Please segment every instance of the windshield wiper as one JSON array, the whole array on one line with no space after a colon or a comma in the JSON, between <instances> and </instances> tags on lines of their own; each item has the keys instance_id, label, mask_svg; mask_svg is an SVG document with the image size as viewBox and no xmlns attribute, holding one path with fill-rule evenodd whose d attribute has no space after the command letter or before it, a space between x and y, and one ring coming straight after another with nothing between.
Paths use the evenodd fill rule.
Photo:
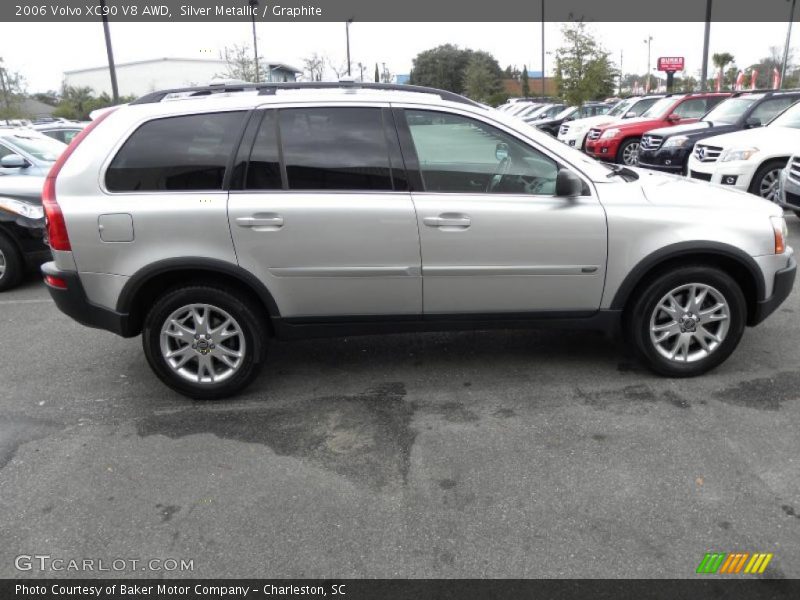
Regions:
<instances>
[{"instance_id":1,"label":"windshield wiper","mask_svg":"<svg viewBox=\"0 0 800 600\"><path fill-rule=\"evenodd\" d=\"M638 174L632 170L628 168L623 165L618 165L609 165L612 170L607 176L607 178L618 176L622 178L626 181L633 181L638 179Z\"/></svg>"}]
</instances>

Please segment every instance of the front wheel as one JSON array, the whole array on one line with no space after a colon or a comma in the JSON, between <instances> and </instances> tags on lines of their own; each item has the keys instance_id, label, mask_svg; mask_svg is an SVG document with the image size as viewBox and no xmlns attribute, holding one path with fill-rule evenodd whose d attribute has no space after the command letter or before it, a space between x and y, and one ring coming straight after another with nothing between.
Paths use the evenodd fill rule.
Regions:
<instances>
[{"instance_id":1,"label":"front wheel","mask_svg":"<svg viewBox=\"0 0 800 600\"><path fill-rule=\"evenodd\" d=\"M786 161L776 160L778 161L768 161L758 169L752 180L749 191L754 194L758 195L772 202L779 202L779 182L781 172L786 165Z\"/></svg>"},{"instance_id":2,"label":"front wheel","mask_svg":"<svg viewBox=\"0 0 800 600\"><path fill-rule=\"evenodd\" d=\"M689 377L702 374L714 368L727 359L739 343L744 330L746 318L746 302L740 286L728 274L715 268L697 265L678 268L667 272L651 281L637 296L631 309L625 315L629 341L638 355L651 369L660 374L673 377Z\"/></svg>"},{"instance_id":3,"label":"front wheel","mask_svg":"<svg viewBox=\"0 0 800 600\"><path fill-rule=\"evenodd\" d=\"M634 138L623 141L617 152L616 163L628 166L636 166L638 163L638 151L640 142L640 138Z\"/></svg>"},{"instance_id":4,"label":"front wheel","mask_svg":"<svg viewBox=\"0 0 800 600\"><path fill-rule=\"evenodd\" d=\"M24 259L13 242L0 232L0 293L12 288L19 284L23 277L25 268Z\"/></svg>"},{"instance_id":5,"label":"front wheel","mask_svg":"<svg viewBox=\"0 0 800 600\"><path fill-rule=\"evenodd\" d=\"M168 386L186 396L201 400L219 399L233 395L245 388L256 377L264 357L267 334L266 324L257 306L248 300L218 288L202 286L186 286L169 291L156 301L145 318L142 336L143 348L149 364L158 377Z\"/></svg>"}]
</instances>

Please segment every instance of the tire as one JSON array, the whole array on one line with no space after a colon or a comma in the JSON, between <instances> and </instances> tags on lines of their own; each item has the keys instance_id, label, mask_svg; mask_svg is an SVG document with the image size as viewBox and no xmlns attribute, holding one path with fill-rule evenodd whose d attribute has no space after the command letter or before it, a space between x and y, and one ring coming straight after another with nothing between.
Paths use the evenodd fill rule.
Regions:
<instances>
[{"instance_id":1,"label":"tire","mask_svg":"<svg viewBox=\"0 0 800 600\"><path fill-rule=\"evenodd\" d=\"M25 272L25 263L21 254L13 241L6 236L0 233L0 292L7 291L18 285L21 281Z\"/></svg>"},{"instance_id":2,"label":"tire","mask_svg":"<svg viewBox=\"0 0 800 600\"><path fill-rule=\"evenodd\" d=\"M748 191L765 199L775 202L779 201L778 190L778 184L780 172L786 165L786 160L772 160L764 163L756 172L752 180ZM765 193L765 189L769 189L769 193Z\"/></svg>"},{"instance_id":3,"label":"tire","mask_svg":"<svg viewBox=\"0 0 800 600\"><path fill-rule=\"evenodd\" d=\"M799 218L800 218L800 210L795 210L793 211L795 215Z\"/></svg>"},{"instance_id":4,"label":"tire","mask_svg":"<svg viewBox=\"0 0 800 600\"><path fill-rule=\"evenodd\" d=\"M630 138L623 141L618 150L616 158L616 163L628 166L636 166L638 163L638 159L631 162L625 162L626 158L626 153L637 152L640 142L640 138Z\"/></svg>"},{"instance_id":5,"label":"tire","mask_svg":"<svg viewBox=\"0 0 800 600\"><path fill-rule=\"evenodd\" d=\"M215 287L198 285L175 288L157 299L146 315L142 335L143 349L149 365L162 382L177 392L197 400L211 400L229 397L243 390L258 374L265 356L268 330L262 309L248 299Z\"/></svg>"},{"instance_id":6,"label":"tire","mask_svg":"<svg viewBox=\"0 0 800 600\"><path fill-rule=\"evenodd\" d=\"M690 265L668 271L652 280L637 292L630 309L625 312L624 319L627 340L641 360L656 373L671 377L693 377L704 373L716 367L727 359L739 343L746 324L747 304L741 288L731 276L716 268L700 265ZM676 312L674 320L661 306L676 307L666 298L671 292L682 308ZM700 309L686 311L693 287L697 297L701 298ZM723 301L725 307L709 313L711 307ZM652 326L659 329L651 335ZM717 341L705 333L716 335ZM669 358L669 353L674 353L676 358ZM665 336L661 342L655 338ZM694 319L700 314L699 323ZM692 318L684 321L687 314ZM701 338L707 347L702 347Z\"/></svg>"}]
</instances>

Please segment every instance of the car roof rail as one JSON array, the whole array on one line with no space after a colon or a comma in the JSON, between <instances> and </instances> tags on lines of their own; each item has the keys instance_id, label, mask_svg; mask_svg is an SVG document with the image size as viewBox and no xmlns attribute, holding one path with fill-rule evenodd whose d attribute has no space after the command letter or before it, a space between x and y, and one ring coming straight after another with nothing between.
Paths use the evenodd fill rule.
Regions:
<instances>
[{"instance_id":1,"label":"car roof rail","mask_svg":"<svg viewBox=\"0 0 800 600\"><path fill-rule=\"evenodd\" d=\"M306 89L310 90L327 89L358 90L362 89L371 90L398 91L436 95L443 100L479 107L484 106L460 94L435 88L405 84L399 84L368 82L343 81L339 82L284 82L215 84L202 86L166 89L149 93L135 100L130 104L147 104L160 102L170 95L183 93L185 97L192 98L224 93L255 91L260 95L275 95L278 90L299 90Z\"/></svg>"}]
</instances>

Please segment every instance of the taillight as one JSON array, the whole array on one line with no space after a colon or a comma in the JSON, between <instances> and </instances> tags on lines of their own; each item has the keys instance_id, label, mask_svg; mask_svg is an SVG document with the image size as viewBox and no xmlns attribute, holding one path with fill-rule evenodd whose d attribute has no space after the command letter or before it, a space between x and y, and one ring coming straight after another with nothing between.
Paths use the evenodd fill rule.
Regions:
<instances>
[{"instance_id":1,"label":"taillight","mask_svg":"<svg viewBox=\"0 0 800 600\"><path fill-rule=\"evenodd\" d=\"M46 177L42 193L42 203L45 214L49 246L54 250L67 251L71 250L71 245L69 239L63 214L56 199L56 179L60 171L68 159L78 146L98 124L116 109L110 109L100 115L73 138L71 142L54 164Z\"/></svg>"}]
</instances>

